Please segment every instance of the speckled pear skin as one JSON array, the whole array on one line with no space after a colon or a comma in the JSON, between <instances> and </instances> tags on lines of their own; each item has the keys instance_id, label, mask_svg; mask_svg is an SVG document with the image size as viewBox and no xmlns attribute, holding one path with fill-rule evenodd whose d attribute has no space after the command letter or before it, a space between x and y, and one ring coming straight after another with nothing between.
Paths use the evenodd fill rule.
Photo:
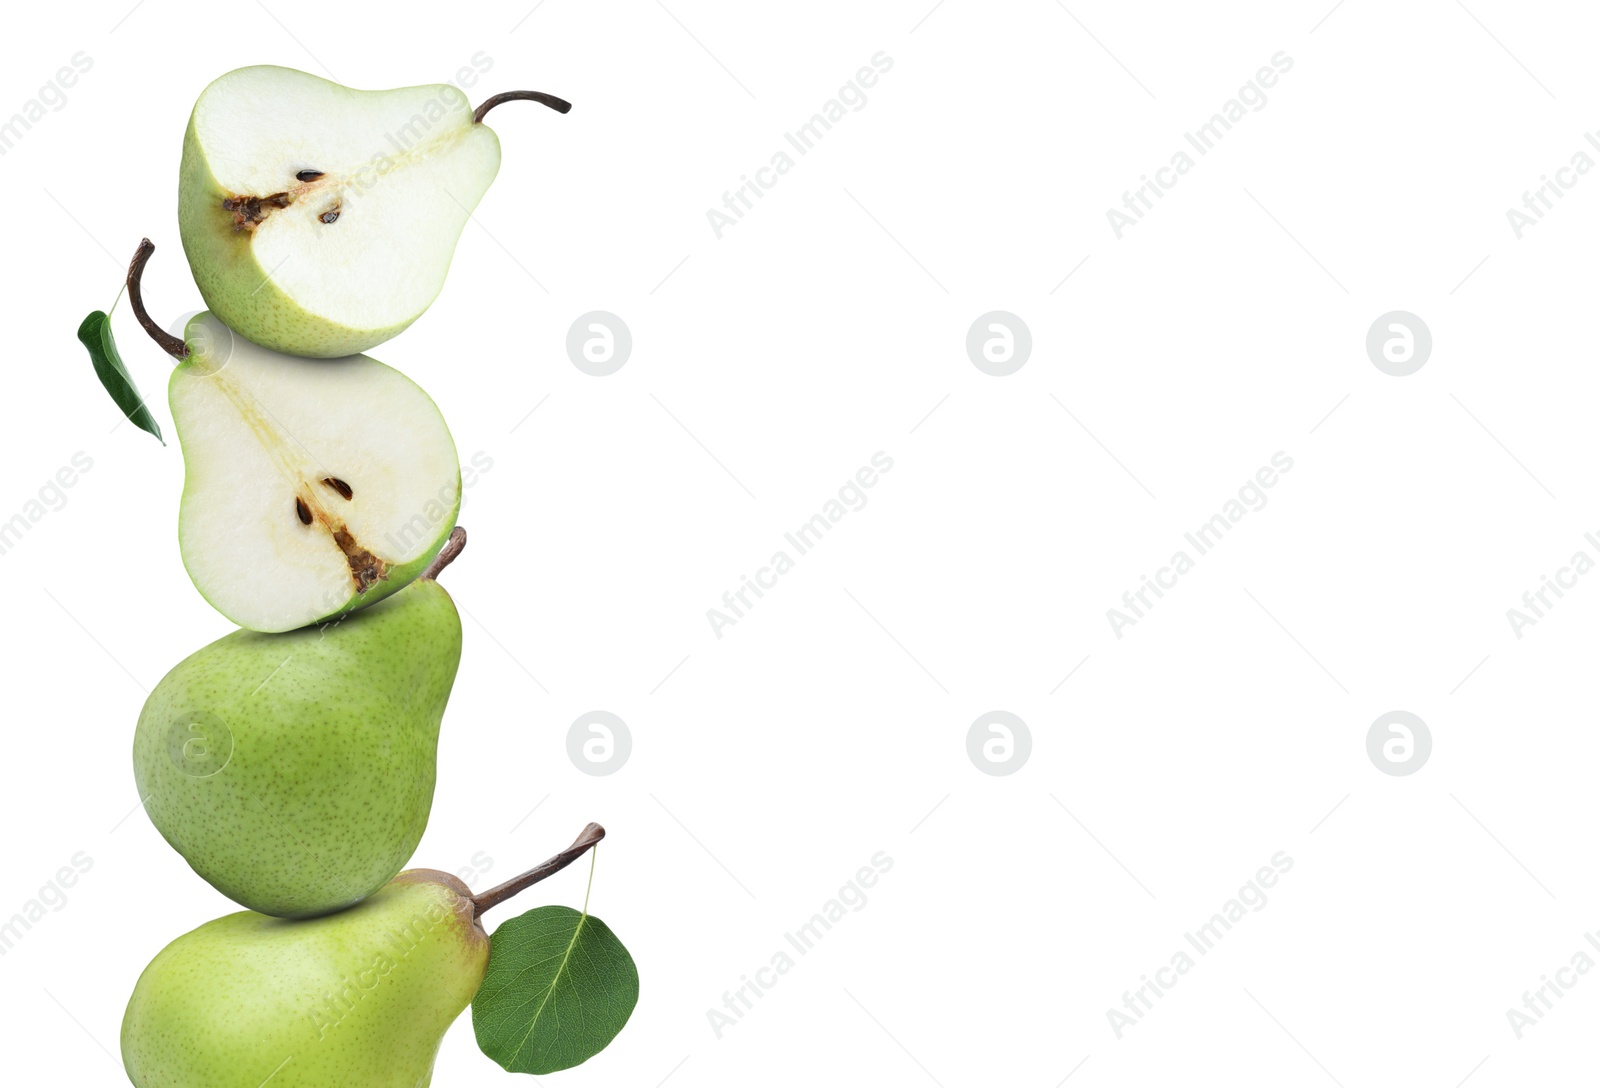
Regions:
<instances>
[{"instance_id":1,"label":"speckled pear skin","mask_svg":"<svg viewBox=\"0 0 1600 1088\"><path fill-rule=\"evenodd\" d=\"M235 631L177 664L151 694L140 717L134 744L134 772L140 796L154 825L199 875L235 902L264 914L293 918L313 917L351 906L381 888L408 862L425 829L433 797L438 733L460 660L462 637L459 616L446 590L426 577L377 604L334 623L283 634Z\"/></svg>"},{"instance_id":2,"label":"speckled pear skin","mask_svg":"<svg viewBox=\"0 0 1600 1088\"><path fill-rule=\"evenodd\" d=\"M218 918L173 941L144 969L128 1005L121 1030L121 1051L128 1076L136 1088L305 1088L427 1088L444 1032L472 1000L483 979L489 958L489 940L475 918L468 888L452 875L413 869L348 911L308 921L289 921L247 911Z\"/></svg>"}]
</instances>

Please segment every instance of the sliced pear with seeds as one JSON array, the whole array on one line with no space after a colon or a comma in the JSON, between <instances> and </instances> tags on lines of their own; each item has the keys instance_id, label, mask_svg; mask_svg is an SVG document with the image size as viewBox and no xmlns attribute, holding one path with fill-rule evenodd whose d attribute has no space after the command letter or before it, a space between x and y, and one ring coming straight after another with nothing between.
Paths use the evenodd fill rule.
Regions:
<instances>
[{"instance_id":1,"label":"sliced pear with seeds","mask_svg":"<svg viewBox=\"0 0 1600 1088\"><path fill-rule=\"evenodd\" d=\"M196 103L185 137L180 174L179 223L191 269L209 308L234 330L258 344L295 355L326 358L361 352L398 334L427 309L443 286L460 232L500 168L498 137L482 121L489 108L514 98L537 101L565 113L571 105L541 92L515 91L491 97L474 111L465 93L447 84L361 92L294 69L258 65L229 72L206 87Z\"/></svg>"},{"instance_id":2,"label":"sliced pear with seeds","mask_svg":"<svg viewBox=\"0 0 1600 1088\"><path fill-rule=\"evenodd\" d=\"M202 313L185 330L190 351L173 373L168 396L185 457L186 474L178 532L183 562L201 595L237 625L264 633L295 629L374 603L408 584L421 573L446 540L460 506L461 486L457 452L442 415L425 392L398 371L362 354L335 360L311 360L285 355L233 336L215 315Z\"/></svg>"}]
</instances>

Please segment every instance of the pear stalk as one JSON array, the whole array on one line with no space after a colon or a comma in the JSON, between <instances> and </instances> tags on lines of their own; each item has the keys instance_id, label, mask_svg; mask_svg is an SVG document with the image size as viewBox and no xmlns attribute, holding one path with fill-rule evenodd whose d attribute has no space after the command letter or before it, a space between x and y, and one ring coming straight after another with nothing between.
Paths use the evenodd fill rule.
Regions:
<instances>
[{"instance_id":1,"label":"pear stalk","mask_svg":"<svg viewBox=\"0 0 1600 1088\"><path fill-rule=\"evenodd\" d=\"M484 912L516 895L522 891L567 867L599 843L607 833L601 825L591 822L583 830L571 846L532 869L500 885L472 897L475 917L481 917Z\"/></svg>"},{"instance_id":2,"label":"pear stalk","mask_svg":"<svg viewBox=\"0 0 1600 1088\"><path fill-rule=\"evenodd\" d=\"M190 349L184 341L159 327L147 312L142 299L141 283L143 270L155 248L149 238L143 238L129 266L126 278L126 285L131 307L140 324L163 351L178 359L186 358L190 353Z\"/></svg>"},{"instance_id":3,"label":"pear stalk","mask_svg":"<svg viewBox=\"0 0 1600 1088\"><path fill-rule=\"evenodd\" d=\"M419 580L436 581L439 575L460 555L466 544L467 534L464 528L459 525L453 528L444 546L432 562L419 577Z\"/></svg>"},{"instance_id":4,"label":"pear stalk","mask_svg":"<svg viewBox=\"0 0 1600 1088\"><path fill-rule=\"evenodd\" d=\"M495 95L484 101L473 114L472 120L474 124L481 123L488 112L498 105L508 101L519 100L535 101L563 114L568 113L572 107L570 103L558 97L543 92L519 90L505 92Z\"/></svg>"}]
</instances>

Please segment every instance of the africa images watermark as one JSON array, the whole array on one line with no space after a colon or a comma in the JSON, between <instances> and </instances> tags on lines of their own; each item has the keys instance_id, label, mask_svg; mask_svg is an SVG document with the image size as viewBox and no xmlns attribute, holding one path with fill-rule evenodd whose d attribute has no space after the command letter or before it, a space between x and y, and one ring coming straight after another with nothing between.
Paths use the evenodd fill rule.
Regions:
<instances>
[{"instance_id":1,"label":"africa images watermark","mask_svg":"<svg viewBox=\"0 0 1600 1088\"><path fill-rule=\"evenodd\" d=\"M433 151L427 144L438 139L438 134L429 135L435 126L458 110L472 111L471 103L445 94L436 94L428 99L404 124L384 135L392 150L376 151L368 163L356 168L343 178L338 193L341 202L358 198L374 188L407 158L425 158ZM470 59L470 66L461 66L445 84L463 92L477 85L480 77L493 69L494 59L480 49Z\"/></svg>"},{"instance_id":2,"label":"africa images watermark","mask_svg":"<svg viewBox=\"0 0 1600 1088\"><path fill-rule=\"evenodd\" d=\"M1564 591L1576 588L1579 578L1596 568L1596 561L1587 550L1579 549L1571 557L1567 564L1557 568L1554 576L1540 574L1540 587L1523 592L1520 609L1516 607L1507 609L1506 615L1512 631L1518 640L1522 640L1526 628L1536 625L1556 603L1566 595ZM1600 554L1600 539L1593 531L1584 535L1584 541Z\"/></svg>"},{"instance_id":3,"label":"africa images watermark","mask_svg":"<svg viewBox=\"0 0 1600 1088\"><path fill-rule=\"evenodd\" d=\"M866 89L874 87L881 76L893 69L894 59L881 50L872 55L869 66L863 66L807 121L792 132L783 134L786 144L802 157L810 153L827 133L850 113L862 110L868 103ZM772 154L768 164L755 170L754 177L742 174L739 186L723 194L722 208L707 208L706 217L717 240L721 240L726 229L737 225L759 200L793 169L797 160L783 147Z\"/></svg>"},{"instance_id":4,"label":"africa images watermark","mask_svg":"<svg viewBox=\"0 0 1600 1088\"><path fill-rule=\"evenodd\" d=\"M1231 129L1251 112L1258 112L1268 104L1266 89L1274 87L1282 75L1293 69L1295 61L1281 50L1272 55L1269 66L1262 66L1217 113L1193 132L1184 134L1184 140L1200 157L1209 154ZM1169 164L1156 170L1153 177L1141 175L1140 184L1131 191L1125 191L1121 208L1108 208L1106 216L1115 236L1120 242L1126 229L1136 226L1154 206L1154 199L1160 199L1194 168L1197 159L1181 148L1170 156Z\"/></svg>"},{"instance_id":5,"label":"africa images watermark","mask_svg":"<svg viewBox=\"0 0 1600 1088\"><path fill-rule=\"evenodd\" d=\"M455 506L455 487L445 486L408 519L386 534L385 541L394 554L403 554L423 542L437 537L438 531L450 517ZM494 459L486 452L481 450L474 453L467 463L461 464L459 496L461 509L465 509L469 491L494 468Z\"/></svg>"},{"instance_id":6,"label":"africa images watermark","mask_svg":"<svg viewBox=\"0 0 1600 1088\"><path fill-rule=\"evenodd\" d=\"M1510 207L1506 210L1506 217L1516 239L1520 241L1528 229L1538 224L1555 205L1555 201L1563 199L1568 191L1576 187L1581 177L1589 173L1595 166L1595 161L1587 151L1581 148L1571 156L1568 164L1555 170L1554 178L1541 174L1541 185L1523 193L1522 208ZM1585 132L1582 137L1596 152L1600 152L1600 137L1591 132Z\"/></svg>"},{"instance_id":7,"label":"africa images watermark","mask_svg":"<svg viewBox=\"0 0 1600 1088\"><path fill-rule=\"evenodd\" d=\"M50 913L57 913L68 905L67 889L74 887L81 876L93 868L94 860L84 852L79 851L70 858L70 866L62 866L53 877L9 919L0 924L0 957L9 953L25 934Z\"/></svg>"},{"instance_id":8,"label":"africa images watermark","mask_svg":"<svg viewBox=\"0 0 1600 1088\"><path fill-rule=\"evenodd\" d=\"M0 123L0 157L10 151L34 125L42 121L48 112L60 112L68 103L67 90L75 86L81 76L92 69L94 61L85 51L78 51L69 58L69 65L65 65L9 118Z\"/></svg>"},{"instance_id":9,"label":"africa images watermark","mask_svg":"<svg viewBox=\"0 0 1600 1088\"><path fill-rule=\"evenodd\" d=\"M870 457L870 465L863 466L823 505L822 510L783 537L790 550L781 547L771 557L768 564L757 569L754 578L741 574L739 588L723 593L722 608L709 608L706 614L712 632L719 641L725 628L735 625L757 603L749 598L752 593L757 601L778 584L778 578L795 568L797 558L808 554L849 512L862 510L867 504L866 490L875 486L894 466L892 458L881 450Z\"/></svg>"},{"instance_id":10,"label":"africa images watermark","mask_svg":"<svg viewBox=\"0 0 1600 1088\"><path fill-rule=\"evenodd\" d=\"M313 995L306 1014L321 1041L352 1012L424 941L437 929L456 919L444 903L435 901L400 925L390 928L352 971L343 974L338 985L320 996Z\"/></svg>"},{"instance_id":11,"label":"africa images watermark","mask_svg":"<svg viewBox=\"0 0 1600 1088\"><path fill-rule=\"evenodd\" d=\"M436 493L427 497L411 516L385 533L383 543L387 556L415 555L424 544L437 541L448 523L457 523L469 500L471 490L496 466L493 458L485 451L479 450L459 466L459 484L443 484ZM338 587L323 588L322 603L334 618L321 625L322 632L338 626L356 614L356 610L342 611L348 600L341 582Z\"/></svg>"},{"instance_id":12,"label":"africa images watermark","mask_svg":"<svg viewBox=\"0 0 1600 1088\"><path fill-rule=\"evenodd\" d=\"M1554 978L1541 973L1541 985L1530 991L1524 991L1521 1008L1508 1006L1506 1017L1514 1036L1520 1041L1527 1029L1537 1025L1554 1006L1554 999L1560 999L1594 968L1596 961L1587 950L1580 948L1570 956L1568 965L1555 969ZM1582 937L1595 951L1600 952L1600 935L1586 931Z\"/></svg>"},{"instance_id":13,"label":"africa images watermark","mask_svg":"<svg viewBox=\"0 0 1600 1088\"><path fill-rule=\"evenodd\" d=\"M1262 467L1237 490L1237 497L1226 501L1220 511L1193 531L1183 537L1196 554L1181 548L1174 553L1166 566L1157 569L1155 576L1140 575L1141 585L1137 590L1125 591L1122 597L1123 608L1109 608L1106 614L1113 632L1120 641L1125 628L1135 625L1154 605L1151 594L1158 600L1177 585L1179 577L1194 569L1197 558L1208 554L1234 526L1243 520L1247 513L1263 509L1267 503L1266 489L1272 488L1294 465L1292 458L1281 450L1271 455L1270 465Z\"/></svg>"},{"instance_id":14,"label":"africa images watermark","mask_svg":"<svg viewBox=\"0 0 1600 1088\"><path fill-rule=\"evenodd\" d=\"M741 1021L760 999L797 965L797 960L788 952L791 948L801 956L806 956L829 931L851 913L861 911L868 903L867 889L875 886L880 878L893 868L894 860L883 851L877 851L870 859L870 865L860 867L851 879L809 919L795 930L782 935L785 945L772 954L767 965L756 969L754 976L742 975L740 987L724 992L722 1006L707 1008L706 1015L715 1037L720 1041L725 1030Z\"/></svg>"},{"instance_id":15,"label":"africa images watermark","mask_svg":"<svg viewBox=\"0 0 1600 1088\"><path fill-rule=\"evenodd\" d=\"M1292 869L1295 861L1284 851L1277 851L1235 895L1224 903L1221 910L1192 932L1183 933L1184 943L1202 957L1211 952L1232 929L1250 913L1260 912L1269 902L1265 890L1274 887L1282 876ZM1183 947L1171 954L1169 964L1156 970L1153 978L1142 974L1139 986L1123 993L1122 1007L1109 1006L1105 1014L1117 1040L1121 1040L1126 1030L1138 1024L1160 999L1196 966L1197 960Z\"/></svg>"},{"instance_id":16,"label":"africa images watermark","mask_svg":"<svg viewBox=\"0 0 1600 1088\"><path fill-rule=\"evenodd\" d=\"M7 554L15 548L26 534L49 513L61 511L68 504L69 498L66 492L77 484L83 474L87 474L94 466L93 459L83 451L77 451L69 460L41 485L34 497L27 500L16 514L0 522L0 556Z\"/></svg>"}]
</instances>

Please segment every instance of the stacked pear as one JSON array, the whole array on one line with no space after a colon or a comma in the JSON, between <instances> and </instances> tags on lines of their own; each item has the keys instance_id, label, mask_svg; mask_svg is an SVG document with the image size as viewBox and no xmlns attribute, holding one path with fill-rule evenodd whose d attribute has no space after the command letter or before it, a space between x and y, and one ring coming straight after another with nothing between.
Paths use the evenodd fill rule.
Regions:
<instances>
[{"instance_id":1,"label":"stacked pear","mask_svg":"<svg viewBox=\"0 0 1600 1088\"><path fill-rule=\"evenodd\" d=\"M398 371L362 354L334 360L308 360L285 355L237 337L210 312L188 323L183 354L169 381L169 401L183 448L186 473L179 515L179 544L185 567L204 598L239 626L262 632L290 631L375 603L411 582L437 553L451 529L462 498L458 454L442 414L423 390Z\"/></svg>"},{"instance_id":2,"label":"stacked pear","mask_svg":"<svg viewBox=\"0 0 1600 1088\"><path fill-rule=\"evenodd\" d=\"M291 922L248 911L221 917L175 940L156 956L140 977L124 1017L120 1041L126 1070L138 1088L297 1088L428 1088L443 1034L474 997L486 973L491 945L480 920L483 912L570 864L602 839L605 829L590 823L571 846L534 869L476 896L453 875L433 870L408 870L354 908L310 921Z\"/></svg>"},{"instance_id":3,"label":"stacked pear","mask_svg":"<svg viewBox=\"0 0 1600 1088\"><path fill-rule=\"evenodd\" d=\"M246 911L213 920L166 946L142 973L126 1011L121 1032L123 1063L138 1088L294 1088L427 1088L444 1031L471 1002L488 968L489 940L475 915L469 889L452 875L426 870L408 871L354 908L314 920L294 922Z\"/></svg>"},{"instance_id":4,"label":"stacked pear","mask_svg":"<svg viewBox=\"0 0 1600 1088\"><path fill-rule=\"evenodd\" d=\"M461 231L498 171L501 155L498 137L482 122L487 111L505 100L526 98L567 113L570 104L539 92L514 91L492 97L474 111L463 92L451 85L429 85L361 92L287 67L257 66L232 71L207 86L196 103L183 144L179 212L181 235L195 279L208 306L232 329L264 346L295 355L323 358L362 352L402 332L430 306L442 288Z\"/></svg>"},{"instance_id":5,"label":"stacked pear","mask_svg":"<svg viewBox=\"0 0 1600 1088\"><path fill-rule=\"evenodd\" d=\"M128 301L147 332L176 362L168 393L186 464L178 527L182 561L202 597L240 627L179 663L148 697L136 730L133 758L138 793L155 827L200 876L248 910L209 923L169 944L143 972L125 1014L121 1041L127 1073L137 1088L327 1088L427 1088L443 1033L475 995L487 969L489 947L481 912L572 861L605 834L593 824L573 847L530 873L475 898L458 878L426 869L401 873L424 833L432 803L440 727L463 651L459 613L436 577L463 549L459 456L442 414L427 394L402 373L360 353L406 329L439 295L461 230L499 168L499 143L482 119L498 102L528 98L566 113L569 104L538 92L508 91L472 109L461 91L442 85L363 93L290 69L262 66L227 73L202 92L184 137L179 206L181 239L208 311L189 321L182 340L159 328L144 309L139 278L154 247L144 241L127 273Z\"/></svg>"},{"instance_id":6,"label":"stacked pear","mask_svg":"<svg viewBox=\"0 0 1600 1088\"><path fill-rule=\"evenodd\" d=\"M387 883L408 862L427 825L435 782L435 757L441 722L459 664L463 636L457 610L433 570L390 598L332 624L278 635L239 630L198 651L173 669L151 693L139 720L134 747L135 777L151 821L196 872L229 898L263 914L294 918L325 914L355 904ZM466 535L458 529L438 568L457 555Z\"/></svg>"}]
</instances>

